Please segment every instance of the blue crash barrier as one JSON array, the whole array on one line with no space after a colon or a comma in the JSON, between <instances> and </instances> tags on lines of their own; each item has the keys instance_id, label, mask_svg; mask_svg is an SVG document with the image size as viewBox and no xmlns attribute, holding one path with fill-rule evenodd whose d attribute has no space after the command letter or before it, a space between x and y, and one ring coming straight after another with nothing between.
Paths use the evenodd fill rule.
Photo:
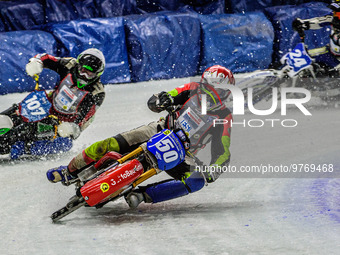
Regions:
<instances>
[{"instance_id":1,"label":"blue crash barrier","mask_svg":"<svg viewBox=\"0 0 340 255\"><path fill-rule=\"evenodd\" d=\"M203 40L202 57L200 72L203 72L206 67L217 64L222 65L230 69L234 72L247 72L259 69L267 68L271 62L272 49L274 34L272 25L263 13L250 13L246 14L233 14L211 15L203 15L199 17L202 25Z\"/></svg>"},{"instance_id":2,"label":"blue crash barrier","mask_svg":"<svg viewBox=\"0 0 340 255\"><path fill-rule=\"evenodd\" d=\"M326 3L315 2L296 6L279 6L266 8L263 13L197 15L197 13L219 13L224 5L223 0L188 0L174 1L158 0L157 4L161 10L181 8L182 12L161 12L150 14L125 16L124 17L83 19L95 16L125 15L130 12L143 13L153 11L150 1L144 0L91 0L30 0L21 1L0 2L1 12L0 31L26 28L43 22L40 2L45 5L47 21L52 22L43 26L38 30L0 33L0 65L0 94L15 92L30 91L34 86L33 80L25 74L25 65L30 57L38 53L46 52L60 57L69 56L75 57L82 51L91 47L96 47L103 51L107 61L106 69L102 77L103 83L117 83L155 79L164 79L176 77L186 77L196 75L210 65L221 64L236 72L247 72L268 67L272 61L273 45L274 39L274 61L278 59L298 42L298 36L290 27L295 17L306 18L325 15L330 13ZM315 32L308 31L306 43L311 48L324 45L329 41L329 31L325 28ZM44 70L40 79L45 88L51 88L58 81L58 76L50 70ZM277 2L289 2L289 0L273 1L268 0L266 5L277 4ZM239 0L238 4L254 2L258 4L264 1L247 1ZM34 15L33 23L29 16Z\"/></svg>"},{"instance_id":3,"label":"blue crash barrier","mask_svg":"<svg viewBox=\"0 0 340 255\"><path fill-rule=\"evenodd\" d=\"M125 24L126 28L128 52L130 64L132 81L144 81L152 79L167 79L177 77L184 77L196 75L198 70L200 54L200 38L201 34L200 23L196 14L188 13L179 13L175 14L165 13L159 13L156 15L145 15L139 16L135 15L126 17Z\"/></svg>"},{"instance_id":4,"label":"blue crash barrier","mask_svg":"<svg viewBox=\"0 0 340 255\"><path fill-rule=\"evenodd\" d=\"M45 0L46 23L66 21L82 19L86 19L100 17L98 8L93 0Z\"/></svg>"},{"instance_id":5,"label":"blue crash barrier","mask_svg":"<svg viewBox=\"0 0 340 255\"><path fill-rule=\"evenodd\" d=\"M279 63L280 58L286 53L290 50L295 47L296 44L300 42L299 34L293 30L292 25L293 20L296 18L306 19L331 14L331 10L328 8L326 3L314 2L312 3L308 3L297 6L281 6L273 7L265 9L265 13L274 26L275 32L275 38L273 48L273 63ZM319 30L310 30L306 31L306 44L310 49L323 46L329 43L330 28L329 26Z\"/></svg>"},{"instance_id":6,"label":"blue crash barrier","mask_svg":"<svg viewBox=\"0 0 340 255\"><path fill-rule=\"evenodd\" d=\"M240 13L256 11L261 11L269 7L285 5L298 5L309 2L314 1L312 0L264 0L266 1L260 0L228 0L230 1L226 1L226 8L227 12L232 13ZM323 2L330 3L333 1L331 0L324 0L318 2Z\"/></svg>"},{"instance_id":7,"label":"blue crash barrier","mask_svg":"<svg viewBox=\"0 0 340 255\"><path fill-rule=\"evenodd\" d=\"M62 57L70 56L75 57L84 50L90 48L97 48L103 52L106 60L106 67L102 79L102 83L117 83L130 82L130 73L126 45L123 18L96 18L98 19L79 20L71 21L64 23L58 23L47 26L45 29L54 35L60 46L60 52L58 55Z\"/></svg>"},{"instance_id":8,"label":"blue crash barrier","mask_svg":"<svg viewBox=\"0 0 340 255\"><path fill-rule=\"evenodd\" d=\"M199 0L191 1L185 0L183 1L187 3L189 2L194 10L200 14L205 14L203 15L210 14L221 14L225 13L225 2L228 2L224 0Z\"/></svg>"},{"instance_id":9,"label":"blue crash barrier","mask_svg":"<svg viewBox=\"0 0 340 255\"><path fill-rule=\"evenodd\" d=\"M103 17L115 17L136 14L140 14L161 11L177 11L182 8L189 8L201 14L222 14L225 10L225 0L197 0L193 1L185 0L178 1L158 0L156 4L147 0L25 0L16 1L12 1L0 2L1 17L5 24L5 29L0 31L26 30L31 28L36 25L75 20Z\"/></svg>"},{"instance_id":10,"label":"blue crash barrier","mask_svg":"<svg viewBox=\"0 0 340 255\"><path fill-rule=\"evenodd\" d=\"M5 25L0 18L0 33L3 32L7 31L6 30Z\"/></svg>"},{"instance_id":11,"label":"blue crash barrier","mask_svg":"<svg viewBox=\"0 0 340 255\"><path fill-rule=\"evenodd\" d=\"M35 30L37 31L17 31L0 33L0 39L1 43L0 52L0 94L3 94L17 92L31 91L35 88L35 83L32 78L27 75L25 71L25 66L30 58L39 53L44 53L55 54L56 45L54 37L47 32ZM44 70L41 76L40 82L44 88L50 88L54 86L58 79L58 75L50 70Z\"/></svg>"},{"instance_id":12,"label":"blue crash barrier","mask_svg":"<svg viewBox=\"0 0 340 255\"><path fill-rule=\"evenodd\" d=\"M161 0L154 1L146 0L137 0L137 8L140 13L147 13L163 11L177 11L183 8L190 8L195 11L201 14L220 14L224 13L225 9L225 0L196 0L192 1L188 0L181 0L177 1Z\"/></svg>"},{"instance_id":13,"label":"blue crash barrier","mask_svg":"<svg viewBox=\"0 0 340 255\"><path fill-rule=\"evenodd\" d=\"M137 4L136 0L94 0L95 3L99 12L100 17L108 17L106 18L113 17L129 15L139 13L137 9Z\"/></svg>"},{"instance_id":14,"label":"blue crash barrier","mask_svg":"<svg viewBox=\"0 0 340 255\"><path fill-rule=\"evenodd\" d=\"M0 31L7 31L26 30L30 29L36 25L40 25L45 23L45 18L43 5L38 2L39 1L33 0L25 0L27 1L0 2L0 17L3 23L3 30L0 24Z\"/></svg>"}]
</instances>

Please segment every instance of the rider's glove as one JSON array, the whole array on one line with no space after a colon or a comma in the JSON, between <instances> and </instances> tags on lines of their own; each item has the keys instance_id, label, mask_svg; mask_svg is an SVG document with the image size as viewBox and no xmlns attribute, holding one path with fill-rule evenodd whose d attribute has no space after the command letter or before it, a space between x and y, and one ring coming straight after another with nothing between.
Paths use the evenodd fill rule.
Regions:
<instances>
[{"instance_id":1,"label":"rider's glove","mask_svg":"<svg viewBox=\"0 0 340 255\"><path fill-rule=\"evenodd\" d=\"M174 101L173 97L169 94L167 92L163 91L158 94L158 102L156 103L156 107L162 110L163 110L173 105Z\"/></svg>"},{"instance_id":2,"label":"rider's glove","mask_svg":"<svg viewBox=\"0 0 340 255\"><path fill-rule=\"evenodd\" d=\"M32 58L28 61L30 62L26 64L26 71L28 75L32 77L37 74L40 74L42 72L43 68L43 64L41 60L37 58Z\"/></svg>"},{"instance_id":3,"label":"rider's glove","mask_svg":"<svg viewBox=\"0 0 340 255\"><path fill-rule=\"evenodd\" d=\"M303 32L304 30L308 30L310 27L309 21L302 21L301 19L297 18L292 22L292 25L293 29L299 33Z\"/></svg>"},{"instance_id":4,"label":"rider's glove","mask_svg":"<svg viewBox=\"0 0 340 255\"><path fill-rule=\"evenodd\" d=\"M58 127L58 132L59 136L64 137L70 137L73 139L75 139L79 137L80 133L80 129L78 125L72 122L62 122Z\"/></svg>"}]
</instances>

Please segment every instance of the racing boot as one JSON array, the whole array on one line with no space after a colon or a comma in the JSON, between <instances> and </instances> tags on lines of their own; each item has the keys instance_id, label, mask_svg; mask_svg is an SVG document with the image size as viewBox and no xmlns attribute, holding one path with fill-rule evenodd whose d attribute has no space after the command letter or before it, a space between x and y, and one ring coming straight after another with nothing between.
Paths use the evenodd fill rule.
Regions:
<instances>
[{"instance_id":1,"label":"racing boot","mask_svg":"<svg viewBox=\"0 0 340 255\"><path fill-rule=\"evenodd\" d=\"M10 151L10 155L11 159L17 159L21 156L25 154L25 143L23 141L19 141L17 142L11 147Z\"/></svg>"},{"instance_id":2,"label":"racing boot","mask_svg":"<svg viewBox=\"0 0 340 255\"><path fill-rule=\"evenodd\" d=\"M76 177L70 174L67 168L67 166L58 166L60 167L53 168L48 170L46 174L47 176L47 178L50 182L55 183L60 182L67 183L73 179L77 178Z\"/></svg>"},{"instance_id":3,"label":"racing boot","mask_svg":"<svg viewBox=\"0 0 340 255\"><path fill-rule=\"evenodd\" d=\"M146 203L151 203L152 201L151 197L146 193L139 189L138 189L134 191L129 193L125 198L126 201L130 208L133 208L131 209L137 208L140 203L144 201Z\"/></svg>"}]
</instances>

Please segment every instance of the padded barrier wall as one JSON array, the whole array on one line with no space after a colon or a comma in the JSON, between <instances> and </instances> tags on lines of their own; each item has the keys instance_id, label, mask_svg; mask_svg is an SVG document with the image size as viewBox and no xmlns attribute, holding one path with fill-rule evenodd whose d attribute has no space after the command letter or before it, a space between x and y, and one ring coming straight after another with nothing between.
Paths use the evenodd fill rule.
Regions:
<instances>
[{"instance_id":1,"label":"padded barrier wall","mask_svg":"<svg viewBox=\"0 0 340 255\"><path fill-rule=\"evenodd\" d=\"M0 20L0 32L5 32L6 30L5 25L1 19Z\"/></svg>"},{"instance_id":2,"label":"padded barrier wall","mask_svg":"<svg viewBox=\"0 0 340 255\"><path fill-rule=\"evenodd\" d=\"M294 5L298 5L309 2L311 2L314 0L227 0L226 3L226 11L232 13L240 13L256 11L262 11L266 8L273 7L273 6ZM321 0L317 2L320 2L331 3L332 0Z\"/></svg>"},{"instance_id":3,"label":"padded barrier wall","mask_svg":"<svg viewBox=\"0 0 340 255\"><path fill-rule=\"evenodd\" d=\"M94 1L99 12L100 17L108 17L106 18L112 17L123 16L127 15L136 14L140 12L137 10L137 4L136 0L92 0Z\"/></svg>"},{"instance_id":4,"label":"padded barrier wall","mask_svg":"<svg viewBox=\"0 0 340 255\"><path fill-rule=\"evenodd\" d=\"M161 11L177 11L184 8L189 9L201 14L222 14L225 10L225 0L177 0L175 1L163 0L76 0L13 0L11 1L0 1L0 17L4 22L4 26L0 25L0 32L5 31L26 30L35 25L75 20L105 17L116 17L135 14L142 14Z\"/></svg>"},{"instance_id":5,"label":"padded barrier wall","mask_svg":"<svg viewBox=\"0 0 340 255\"><path fill-rule=\"evenodd\" d=\"M224 65L236 72L246 72L258 69L267 68L271 62L274 33L272 25L267 18L273 22L276 39L273 50L285 52L294 45L296 36L291 28L291 22L295 17L308 18L326 14L330 12L325 3L310 3L299 6L272 7L265 10L266 16L261 12L241 14L229 14L199 15L190 8L186 8L180 12L166 12L110 18L97 18L82 20L76 20L40 26L38 30L32 30L0 33L0 61L2 65L0 69L0 93L30 91L35 84L25 73L24 68L29 58L36 54L45 52L58 56L71 56L75 57L83 50L90 47L97 47L104 52L107 62L107 67L103 75L103 83L116 83L190 76L201 73L206 67L215 64ZM310 47L313 43L317 46L325 44L330 40L326 31L318 31L321 33L306 42ZM57 80L56 76L52 71L44 70L42 81L46 87L51 87ZM129 8L139 8L127 0L117 0L126 2L125 10ZM194 2L208 2L204 0L198 0ZM112 4L111 0L106 1Z\"/></svg>"},{"instance_id":6,"label":"padded barrier wall","mask_svg":"<svg viewBox=\"0 0 340 255\"><path fill-rule=\"evenodd\" d=\"M32 78L27 75L25 71L25 66L30 58L39 53L44 53L44 52L55 55L56 42L53 36L49 33L37 30L35 31L17 31L0 33L0 39L1 43L0 52L0 94L3 94L17 92L31 91L35 88L35 83ZM57 81L58 77L53 71L45 69L41 75L40 83L45 85L44 87L49 88L53 87Z\"/></svg>"},{"instance_id":7,"label":"padded barrier wall","mask_svg":"<svg viewBox=\"0 0 340 255\"><path fill-rule=\"evenodd\" d=\"M46 23L66 21L99 17L99 11L96 6L94 0L61 0L63 1L57 0L45 0L46 18Z\"/></svg>"},{"instance_id":8,"label":"padded barrier wall","mask_svg":"<svg viewBox=\"0 0 340 255\"><path fill-rule=\"evenodd\" d=\"M84 50L90 48L97 48L103 52L106 60L106 67L102 79L102 83L117 83L130 82L130 74L125 36L124 25L122 16L115 18L102 18L83 20L78 20L55 24L46 26L44 29L54 35L59 45L59 49L58 56L69 56L76 57Z\"/></svg>"},{"instance_id":9,"label":"padded barrier wall","mask_svg":"<svg viewBox=\"0 0 340 255\"><path fill-rule=\"evenodd\" d=\"M151 0L83 0L44 0L46 3L46 12L47 22L66 21L78 19L84 19L100 17L109 17L122 16L134 14L142 14L161 11L176 11L182 8L190 8L195 11L202 14L219 14L224 13L225 7L225 0L175 0Z\"/></svg>"},{"instance_id":10,"label":"padded barrier wall","mask_svg":"<svg viewBox=\"0 0 340 255\"><path fill-rule=\"evenodd\" d=\"M167 79L175 77L184 77L196 75L199 66L200 50L200 38L201 34L200 23L197 14L187 13L170 14L165 12L164 14L159 13L156 15L139 15L126 17L126 29L129 58L131 69L131 77L132 81L144 81L152 79Z\"/></svg>"},{"instance_id":11,"label":"padded barrier wall","mask_svg":"<svg viewBox=\"0 0 340 255\"><path fill-rule=\"evenodd\" d=\"M0 17L2 21L3 25L0 25L0 32L8 31L27 30L32 28L33 26L38 25L45 24L45 15L44 8L42 4L35 0L23 0L19 1L11 2L13 1L0 2Z\"/></svg>"},{"instance_id":12,"label":"padded barrier wall","mask_svg":"<svg viewBox=\"0 0 340 255\"><path fill-rule=\"evenodd\" d=\"M247 72L259 69L267 68L271 62L272 49L274 34L272 25L267 19L263 13L249 13L247 14L229 14L200 16L202 26L203 40L202 58L200 72L203 72L206 67L216 64L228 67L234 72Z\"/></svg>"},{"instance_id":13,"label":"padded barrier wall","mask_svg":"<svg viewBox=\"0 0 340 255\"><path fill-rule=\"evenodd\" d=\"M200 14L221 14L225 12L225 0L150 0L137 0L137 9L138 13L146 13L162 11L177 11L181 9L190 9Z\"/></svg>"}]
</instances>

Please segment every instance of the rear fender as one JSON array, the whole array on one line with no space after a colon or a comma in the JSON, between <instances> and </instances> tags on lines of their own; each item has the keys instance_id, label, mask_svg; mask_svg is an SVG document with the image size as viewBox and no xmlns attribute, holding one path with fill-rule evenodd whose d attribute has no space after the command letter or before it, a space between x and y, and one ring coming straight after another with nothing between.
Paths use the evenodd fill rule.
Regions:
<instances>
[{"instance_id":1,"label":"rear fender","mask_svg":"<svg viewBox=\"0 0 340 255\"><path fill-rule=\"evenodd\" d=\"M13 123L10 117L6 115L0 115L0 127L1 131L3 129L5 130L6 128L7 131L11 129L13 127Z\"/></svg>"},{"instance_id":2,"label":"rear fender","mask_svg":"<svg viewBox=\"0 0 340 255\"><path fill-rule=\"evenodd\" d=\"M97 170L102 169L108 166L108 164L112 163L112 162L116 161L122 157L123 156L119 153L113 151L109 151L111 152L106 153L94 166Z\"/></svg>"}]
</instances>

